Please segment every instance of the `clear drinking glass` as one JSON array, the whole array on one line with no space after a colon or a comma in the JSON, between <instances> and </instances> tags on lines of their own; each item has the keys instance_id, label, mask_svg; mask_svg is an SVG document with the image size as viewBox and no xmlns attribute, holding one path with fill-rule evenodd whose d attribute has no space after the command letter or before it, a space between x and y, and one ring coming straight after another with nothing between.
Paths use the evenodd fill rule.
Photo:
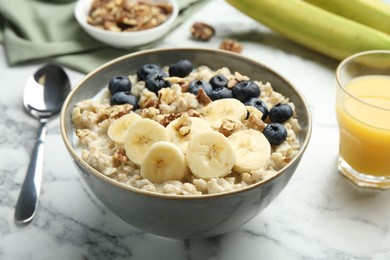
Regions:
<instances>
[{"instance_id":1,"label":"clear drinking glass","mask_svg":"<svg viewBox=\"0 0 390 260\"><path fill-rule=\"evenodd\" d=\"M337 87L336 98L336 111L339 128L340 138L339 148L338 167L339 172L349 179L358 186L382 189L390 189L390 51L375 50L358 53L347 58L338 65L336 72Z\"/></svg>"}]
</instances>

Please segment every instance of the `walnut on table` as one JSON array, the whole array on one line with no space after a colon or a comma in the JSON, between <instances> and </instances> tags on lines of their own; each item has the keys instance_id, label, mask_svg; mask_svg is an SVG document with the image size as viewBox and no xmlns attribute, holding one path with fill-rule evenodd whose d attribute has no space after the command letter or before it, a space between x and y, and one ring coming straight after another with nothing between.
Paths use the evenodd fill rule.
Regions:
<instances>
[{"instance_id":1,"label":"walnut on table","mask_svg":"<svg viewBox=\"0 0 390 260\"><path fill-rule=\"evenodd\" d=\"M238 41L237 41L233 39L226 39L222 41L219 48L223 50L225 50L237 53L241 53L243 49L242 43L241 45Z\"/></svg>"},{"instance_id":2,"label":"walnut on table","mask_svg":"<svg viewBox=\"0 0 390 260\"><path fill-rule=\"evenodd\" d=\"M196 22L192 25L191 29L191 33L193 38L197 40L204 41L209 41L215 34L215 30L213 27L206 23L202 22Z\"/></svg>"}]
</instances>

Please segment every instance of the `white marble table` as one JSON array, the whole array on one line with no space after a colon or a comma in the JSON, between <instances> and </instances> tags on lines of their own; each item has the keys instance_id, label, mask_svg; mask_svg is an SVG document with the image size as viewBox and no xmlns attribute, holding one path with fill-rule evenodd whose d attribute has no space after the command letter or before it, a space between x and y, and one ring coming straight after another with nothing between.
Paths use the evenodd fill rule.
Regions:
<instances>
[{"instance_id":1,"label":"white marble table","mask_svg":"<svg viewBox=\"0 0 390 260\"><path fill-rule=\"evenodd\" d=\"M335 84L334 73L337 62L299 46L271 32L263 26L236 11L222 0L215 0L206 6L164 40L159 46L196 46L217 48L222 39L228 37L237 39L245 46L242 54L264 63L284 76L299 88L309 102L314 121L311 142L296 173L280 196L261 214L234 232L215 238L192 241L177 241L161 238L136 230L114 215L89 193L75 169L60 137L58 117L49 123L45 154L43 186L38 211L34 220L27 226L17 226L13 220L14 208L26 170L38 125L37 121L27 115L22 107L22 96L25 80L43 63L36 63L13 67L7 65L2 45L0 48L0 204L0 259L8 260L35 259L93 259L97 260L118 259L242 259L322 259L372 259L379 260L390 259L390 191L377 192L357 189L336 172L336 157L338 149L338 132L334 109ZM208 43L193 42L189 37L189 27L195 21L209 22L217 29L217 36ZM74 86L84 75L67 69Z\"/></svg>"}]
</instances>

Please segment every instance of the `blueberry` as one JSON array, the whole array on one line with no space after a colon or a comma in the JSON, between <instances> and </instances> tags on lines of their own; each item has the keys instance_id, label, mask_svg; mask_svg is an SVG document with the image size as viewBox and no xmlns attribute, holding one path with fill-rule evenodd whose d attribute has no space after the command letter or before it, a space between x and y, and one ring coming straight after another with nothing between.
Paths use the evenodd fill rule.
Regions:
<instances>
[{"instance_id":1,"label":"blueberry","mask_svg":"<svg viewBox=\"0 0 390 260\"><path fill-rule=\"evenodd\" d=\"M112 95L118 92L130 92L132 86L131 82L127 76L116 76L112 78L111 78L108 84L108 88L111 95Z\"/></svg>"},{"instance_id":2,"label":"blueberry","mask_svg":"<svg viewBox=\"0 0 390 260\"><path fill-rule=\"evenodd\" d=\"M267 106L265 102L259 98L252 98L248 100L243 104L250 106L252 106L259 110L259 111L263 113L262 120L265 120L269 114Z\"/></svg>"},{"instance_id":3,"label":"blueberry","mask_svg":"<svg viewBox=\"0 0 390 260\"><path fill-rule=\"evenodd\" d=\"M228 83L228 79L224 76L222 74L218 74L210 79L209 82L213 88L226 88Z\"/></svg>"},{"instance_id":4,"label":"blueberry","mask_svg":"<svg viewBox=\"0 0 390 260\"><path fill-rule=\"evenodd\" d=\"M149 90L155 93L157 93L160 89L164 88L169 87L171 86L170 82L164 79L169 76L166 73L162 72L157 72L159 73L150 74L145 80L145 87Z\"/></svg>"},{"instance_id":5,"label":"blueberry","mask_svg":"<svg viewBox=\"0 0 390 260\"><path fill-rule=\"evenodd\" d=\"M287 131L285 127L282 124L278 123L270 123L264 128L263 133L264 135L270 143L272 145L278 145L283 143L286 139L287 135Z\"/></svg>"},{"instance_id":6,"label":"blueberry","mask_svg":"<svg viewBox=\"0 0 390 260\"><path fill-rule=\"evenodd\" d=\"M212 90L213 90L211 85L206 81L202 80L194 80L189 84L189 88L188 91L193 94L196 95L197 95L200 88L202 88L209 97L210 97Z\"/></svg>"},{"instance_id":7,"label":"blueberry","mask_svg":"<svg viewBox=\"0 0 390 260\"><path fill-rule=\"evenodd\" d=\"M136 108L138 107L138 101L137 97L125 92L118 92L113 95L112 96L110 100L110 105L116 105L129 104Z\"/></svg>"},{"instance_id":8,"label":"blueberry","mask_svg":"<svg viewBox=\"0 0 390 260\"><path fill-rule=\"evenodd\" d=\"M213 88L209 96L211 100L215 100L227 98L233 98L231 90L225 87L221 87L219 88Z\"/></svg>"},{"instance_id":9,"label":"blueberry","mask_svg":"<svg viewBox=\"0 0 390 260\"><path fill-rule=\"evenodd\" d=\"M271 108L271 109L269 112L269 118L271 122L280 123L282 123L286 121L292 116L293 112L291 107L287 104L282 104L280 103Z\"/></svg>"},{"instance_id":10,"label":"blueberry","mask_svg":"<svg viewBox=\"0 0 390 260\"><path fill-rule=\"evenodd\" d=\"M162 69L158 66L154 64L146 64L137 70L137 76L139 80L146 80L147 76L150 74L154 74L162 71Z\"/></svg>"},{"instance_id":11,"label":"blueberry","mask_svg":"<svg viewBox=\"0 0 390 260\"><path fill-rule=\"evenodd\" d=\"M181 60L176 63L169 66L169 74L170 76L185 77L193 70L193 66L191 62L188 60Z\"/></svg>"},{"instance_id":12,"label":"blueberry","mask_svg":"<svg viewBox=\"0 0 390 260\"><path fill-rule=\"evenodd\" d=\"M246 101L250 99L250 98L259 97L260 93L260 89L256 83L252 81L240 81L232 90L233 97L239 100L244 103Z\"/></svg>"}]
</instances>

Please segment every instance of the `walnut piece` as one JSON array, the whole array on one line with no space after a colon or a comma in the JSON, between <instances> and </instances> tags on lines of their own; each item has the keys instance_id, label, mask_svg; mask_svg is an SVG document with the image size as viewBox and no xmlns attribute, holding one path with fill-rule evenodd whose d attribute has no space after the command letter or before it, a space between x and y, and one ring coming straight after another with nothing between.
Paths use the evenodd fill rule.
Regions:
<instances>
[{"instance_id":1,"label":"walnut piece","mask_svg":"<svg viewBox=\"0 0 390 260\"><path fill-rule=\"evenodd\" d=\"M148 118L154 120L158 118L160 114L160 110L156 108L152 107L147 107L149 108L143 108L141 111L141 117L146 118Z\"/></svg>"},{"instance_id":2,"label":"walnut piece","mask_svg":"<svg viewBox=\"0 0 390 260\"><path fill-rule=\"evenodd\" d=\"M237 79L233 77L229 78L228 81L227 88L229 89L233 89L238 83Z\"/></svg>"},{"instance_id":3,"label":"walnut piece","mask_svg":"<svg viewBox=\"0 0 390 260\"><path fill-rule=\"evenodd\" d=\"M163 79L167 81L168 81L172 84L178 84L180 86L183 93L187 92L189 87L189 82L184 78L173 76L175 77L167 77Z\"/></svg>"},{"instance_id":4,"label":"walnut piece","mask_svg":"<svg viewBox=\"0 0 390 260\"><path fill-rule=\"evenodd\" d=\"M118 166L121 162L127 162L129 161L126 155L126 153L124 149L118 149L116 150L115 151L113 155L114 163L114 164Z\"/></svg>"},{"instance_id":5,"label":"walnut piece","mask_svg":"<svg viewBox=\"0 0 390 260\"><path fill-rule=\"evenodd\" d=\"M246 106L247 110L249 114L247 119L245 121L246 126L249 128L262 132L266 125L262 119L263 113L257 109L251 106Z\"/></svg>"},{"instance_id":6,"label":"walnut piece","mask_svg":"<svg viewBox=\"0 0 390 260\"><path fill-rule=\"evenodd\" d=\"M181 114L180 113L176 114L174 113L170 113L172 114L169 114L163 117L161 121L160 120L160 124L164 126L165 127L171 122L177 118L181 116Z\"/></svg>"},{"instance_id":7,"label":"walnut piece","mask_svg":"<svg viewBox=\"0 0 390 260\"><path fill-rule=\"evenodd\" d=\"M204 41L209 41L215 34L215 29L211 26L205 23L201 22L197 22L192 25L191 30L192 37L197 40Z\"/></svg>"},{"instance_id":8,"label":"walnut piece","mask_svg":"<svg viewBox=\"0 0 390 260\"><path fill-rule=\"evenodd\" d=\"M205 91L201 88L199 88L198 93L196 97L196 98L199 102L201 104L206 106L207 105L213 101L208 97L208 96Z\"/></svg>"},{"instance_id":9,"label":"walnut piece","mask_svg":"<svg viewBox=\"0 0 390 260\"><path fill-rule=\"evenodd\" d=\"M223 135L227 137L231 135L235 130L236 126L236 123L234 121L227 119L224 118L222 121L222 123L218 131L223 134Z\"/></svg>"},{"instance_id":10,"label":"walnut piece","mask_svg":"<svg viewBox=\"0 0 390 260\"><path fill-rule=\"evenodd\" d=\"M219 47L220 49L229 51L237 53L241 53L243 49L243 47L240 43L233 39L226 39L224 40L223 40Z\"/></svg>"},{"instance_id":11,"label":"walnut piece","mask_svg":"<svg viewBox=\"0 0 390 260\"><path fill-rule=\"evenodd\" d=\"M196 110L192 108L190 108L187 112L187 114L191 117L200 117L200 113Z\"/></svg>"},{"instance_id":12,"label":"walnut piece","mask_svg":"<svg viewBox=\"0 0 390 260\"><path fill-rule=\"evenodd\" d=\"M121 117L124 115L128 114L132 111L133 107L132 105L128 104L124 104L122 105L116 105L109 107L106 108L104 112L105 116L108 118L116 119Z\"/></svg>"},{"instance_id":13,"label":"walnut piece","mask_svg":"<svg viewBox=\"0 0 390 260\"><path fill-rule=\"evenodd\" d=\"M191 120L188 115L189 114L182 114L178 119L173 126L173 127L180 136L185 136L189 134L191 130L192 121Z\"/></svg>"}]
</instances>

